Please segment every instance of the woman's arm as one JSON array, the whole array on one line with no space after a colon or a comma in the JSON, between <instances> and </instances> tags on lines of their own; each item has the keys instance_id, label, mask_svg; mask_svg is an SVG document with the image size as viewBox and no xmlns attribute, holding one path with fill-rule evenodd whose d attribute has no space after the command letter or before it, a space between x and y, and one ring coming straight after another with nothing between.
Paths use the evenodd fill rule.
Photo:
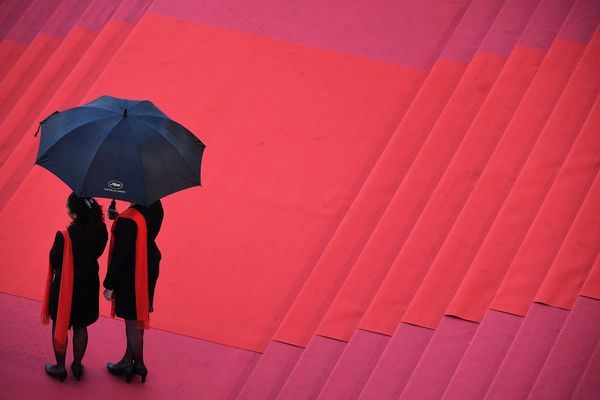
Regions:
<instances>
[{"instance_id":1,"label":"woman's arm","mask_svg":"<svg viewBox=\"0 0 600 400\"><path fill-rule=\"evenodd\" d=\"M62 263L64 243L64 239L60 231L58 231L55 236L54 242L50 251L49 259L52 269L57 269L61 267Z\"/></svg>"},{"instance_id":2,"label":"woman's arm","mask_svg":"<svg viewBox=\"0 0 600 400\"><path fill-rule=\"evenodd\" d=\"M102 255L106 247L106 246L108 239L108 235L107 230L105 224L98 234L96 239L95 248L95 257L98 258Z\"/></svg>"},{"instance_id":3,"label":"woman's arm","mask_svg":"<svg viewBox=\"0 0 600 400\"><path fill-rule=\"evenodd\" d=\"M108 267L106 276L102 285L107 289L114 290L118 284L122 273L131 257L130 254L134 249L137 229L135 222L125 218L121 218L117 221L114 233L114 246Z\"/></svg>"}]
</instances>

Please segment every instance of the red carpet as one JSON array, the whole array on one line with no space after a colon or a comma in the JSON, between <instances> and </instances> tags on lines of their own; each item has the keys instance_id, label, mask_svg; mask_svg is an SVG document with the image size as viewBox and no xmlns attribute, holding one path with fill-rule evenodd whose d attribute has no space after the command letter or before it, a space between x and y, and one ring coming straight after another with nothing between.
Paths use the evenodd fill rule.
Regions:
<instances>
[{"instance_id":1,"label":"red carpet","mask_svg":"<svg viewBox=\"0 0 600 400\"><path fill-rule=\"evenodd\" d=\"M1 346L0 377L9 398L89 398L316 399L404 399L597 398L600 366L600 257L599 184L600 4L595 0L431 0L320 2L145 0L27 1L0 0L0 235ZM39 325L37 316L47 256L54 233L68 223L63 207L69 191L55 176L33 165L38 142L33 135L39 121L51 113L104 95L151 100L207 143L201 186L164 198L165 221L157 242L164 256L146 349L150 372L148 383L127 385L105 372L105 363L119 357L123 347L123 323L104 318L91 327L84 381L59 383L46 377L41 366L52 359L48 328ZM106 256L101 257L101 276L105 274ZM101 312L106 317L108 304L101 301Z\"/></svg>"}]
</instances>

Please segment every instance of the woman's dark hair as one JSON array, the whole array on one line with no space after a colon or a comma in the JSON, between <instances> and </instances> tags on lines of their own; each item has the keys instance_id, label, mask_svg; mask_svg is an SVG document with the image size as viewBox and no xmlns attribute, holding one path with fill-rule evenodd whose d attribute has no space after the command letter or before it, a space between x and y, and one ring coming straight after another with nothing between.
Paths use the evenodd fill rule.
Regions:
<instances>
[{"instance_id":1,"label":"woman's dark hair","mask_svg":"<svg viewBox=\"0 0 600 400\"><path fill-rule=\"evenodd\" d=\"M71 212L77 215L77 218L73 220L72 225L76 225L83 229L86 234L94 234L102 227L103 221L103 213L102 208L95 199L88 197L78 197L75 193L71 193L68 197L67 204Z\"/></svg>"}]
</instances>

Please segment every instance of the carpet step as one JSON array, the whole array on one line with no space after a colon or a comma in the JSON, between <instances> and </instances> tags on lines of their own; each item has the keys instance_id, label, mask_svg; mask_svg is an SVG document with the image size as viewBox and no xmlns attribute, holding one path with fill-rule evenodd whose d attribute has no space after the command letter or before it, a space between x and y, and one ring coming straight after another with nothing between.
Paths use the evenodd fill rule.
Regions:
<instances>
[{"instance_id":1,"label":"carpet step","mask_svg":"<svg viewBox=\"0 0 600 400\"><path fill-rule=\"evenodd\" d=\"M42 29L55 12L60 4L60 1L48 0L33 0L23 14L6 34L0 43L0 74L0 83L2 83L7 74L16 66L20 58Z\"/></svg>"},{"instance_id":2,"label":"carpet step","mask_svg":"<svg viewBox=\"0 0 600 400\"><path fill-rule=\"evenodd\" d=\"M52 56L38 73L27 89L23 91L9 113L0 125L0 168L14 148L23 137L32 133L26 131L36 120L41 112L75 66L85 54L118 5L115 0L96 0L88 4L88 8L83 12L80 18L66 35Z\"/></svg>"},{"instance_id":3,"label":"carpet step","mask_svg":"<svg viewBox=\"0 0 600 400\"><path fill-rule=\"evenodd\" d=\"M74 26L88 6L88 2L79 2L75 0L61 0L60 4L44 26L0 84L0 122L4 120L23 93L50 59L63 40Z\"/></svg>"},{"instance_id":4,"label":"carpet step","mask_svg":"<svg viewBox=\"0 0 600 400\"><path fill-rule=\"evenodd\" d=\"M304 345L314 332L328 308L390 199L425 141L434 123L450 97L495 17L503 2L491 0L472 4L457 23L453 33L443 37L441 58L436 62L386 147L335 233L317 262L275 335L275 339L300 345Z\"/></svg>"},{"instance_id":5,"label":"carpet step","mask_svg":"<svg viewBox=\"0 0 600 400\"><path fill-rule=\"evenodd\" d=\"M33 119L33 124L24 131L28 132L35 132L40 121L55 111L77 106L109 62L129 36L135 25L146 11L151 0L125 0L120 3L117 9L92 43L81 59L73 69L39 115ZM37 150L38 140L31 140L30 135L25 135L12 151L0 170L0 210L4 207L27 176L33 167Z\"/></svg>"}]
</instances>

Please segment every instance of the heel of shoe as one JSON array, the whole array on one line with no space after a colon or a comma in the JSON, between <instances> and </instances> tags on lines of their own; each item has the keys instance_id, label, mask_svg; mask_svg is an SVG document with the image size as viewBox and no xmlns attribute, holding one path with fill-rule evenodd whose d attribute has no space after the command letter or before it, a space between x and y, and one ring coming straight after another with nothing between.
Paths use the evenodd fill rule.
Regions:
<instances>
[{"instance_id":1,"label":"heel of shoe","mask_svg":"<svg viewBox=\"0 0 600 400\"><path fill-rule=\"evenodd\" d=\"M145 383L148 372L147 368L144 366L140 366L136 364L137 365L134 365L135 368L134 373L140 376L142 384L143 383Z\"/></svg>"},{"instance_id":2,"label":"heel of shoe","mask_svg":"<svg viewBox=\"0 0 600 400\"><path fill-rule=\"evenodd\" d=\"M78 381L80 380L83 374L84 370L84 368L82 364L80 364L77 366L74 362L71 364L71 368L73 375L76 379Z\"/></svg>"},{"instance_id":3,"label":"heel of shoe","mask_svg":"<svg viewBox=\"0 0 600 400\"><path fill-rule=\"evenodd\" d=\"M144 372L139 374L141 378L141 382L144 383L145 383L147 375L147 371Z\"/></svg>"}]
</instances>

